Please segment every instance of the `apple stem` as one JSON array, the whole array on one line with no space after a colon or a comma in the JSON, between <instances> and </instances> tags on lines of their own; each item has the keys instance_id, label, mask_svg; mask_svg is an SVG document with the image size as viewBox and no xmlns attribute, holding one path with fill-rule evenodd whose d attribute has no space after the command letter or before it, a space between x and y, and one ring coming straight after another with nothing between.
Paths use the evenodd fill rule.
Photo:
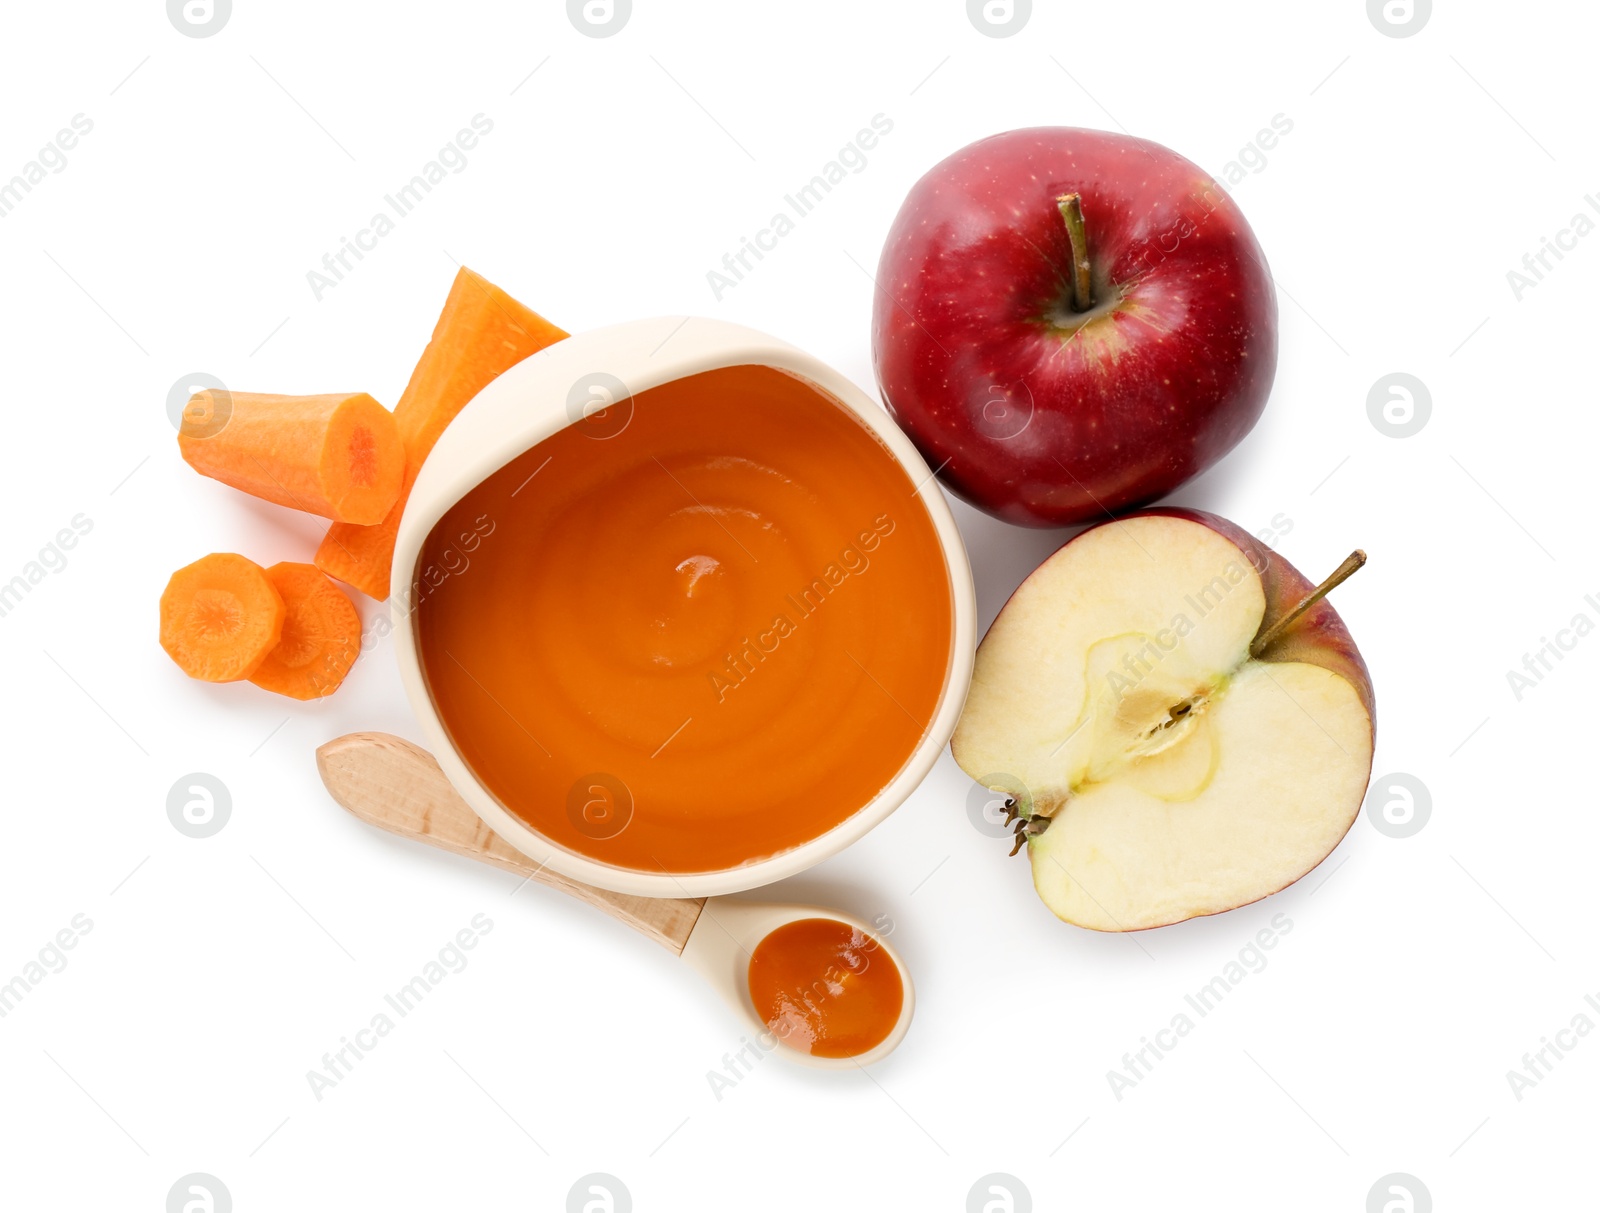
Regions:
<instances>
[{"instance_id":1,"label":"apple stem","mask_svg":"<svg viewBox=\"0 0 1600 1213\"><path fill-rule=\"evenodd\" d=\"M1088 311L1093 305L1091 272L1085 223L1080 194L1072 193L1057 197L1058 207L1067 231L1073 262L1071 305L1073 312Z\"/></svg>"},{"instance_id":2,"label":"apple stem","mask_svg":"<svg viewBox=\"0 0 1600 1213\"><path fill-rule=\"evenodd\" d=\"M1367 559L1365 552L1358 549L1345 559L1336 570L1265 631L1259 634L1250 647L1251 656L1257 658L1274 644L1308 610L1363 566Z\"/></svg>"}]
</instances>

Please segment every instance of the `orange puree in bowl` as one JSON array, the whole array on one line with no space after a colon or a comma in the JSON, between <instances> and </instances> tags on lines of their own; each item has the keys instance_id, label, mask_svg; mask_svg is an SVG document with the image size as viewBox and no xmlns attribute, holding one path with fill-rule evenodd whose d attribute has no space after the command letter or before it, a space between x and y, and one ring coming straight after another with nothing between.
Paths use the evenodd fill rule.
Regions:
<instances>
[{"instance_id":1,"label":"orange puree in bowl","mask_svg":"<svg viewBox=\"0 0 1600 1213\"><path fill-rule=\"evenodd\" d=\"M838 403L807 382L764 366L713 370L640 393L551 436L488 477L445 515L425 542L418 572L417 634L421 664L441 720L476 777L510 812L559 845L617 867L670 872L715 871L762 859L816 838L866 805L901 769L933 719L953 645L951 591L935 529L910 479L877 438Z\"/></svg>"},{"instance_id":2,"label":"orange puree in bowl","mask_svg":"<svg viewBox=\"0 0 1600 1213\"><path fill-rule=\"evenodd\" d=\"M811 917L786 924L764 937L751 954L747 982L756 1011L780 1042L803 1053L832 1058L859 1056L882 1042L899 1021L905 991L896 963L881 949L876 938L836 919Z\"/></svg>"}]
</instances>

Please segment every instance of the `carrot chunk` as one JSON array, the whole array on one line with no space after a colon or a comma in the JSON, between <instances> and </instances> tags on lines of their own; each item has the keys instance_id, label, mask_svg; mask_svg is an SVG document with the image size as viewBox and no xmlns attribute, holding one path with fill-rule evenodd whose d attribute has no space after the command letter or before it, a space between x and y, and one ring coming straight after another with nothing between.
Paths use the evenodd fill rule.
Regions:
<instances>
[{"instance_id":1,"label":"carrot chunk","mask_svg":"<svg viewBox=\"0 0 1600 1213\"><path fill-rule=\"evenodd\" d=\"M404 505L419 468L446 426L485 386L510 367L569 335L464 266L456 277L430 341L415 368L393 415L406 449L407 467L401 493L386 517L373 527L334 523L316 553L316 565L326 573L377 599L388 598L395 542Z\"/></svg>"},{"instance_id":2,"label":"carrot chunk","mask_svg":"<svg viewBox=\"0 0 1600 1213\"><path fill-rule=\"evenodd\" d=\"M194 395L187 406L179 433L179 446L184 459L200 473L266 500L346 523L370 524L382 521L399 497L405 473L406 453L394 416L367 393L350 393L296 396L207 390Z\"/></svg>"},{"instance_id":3,"label":"carrot chunk","mask_svg":"<svg viewBox=\"0 0 1600 1213\"><path fill-rule=\"evenodd\" d=\"M160 645L191 678L214 682L236 681L249 677L279 642L285 617L285 602L260 566L236 553L213 553L175 572L170 579L160 601Z\"/></svg>"},{"instance_id":4,"label":"carrot chunk","mask_svg":"<svg viewBox=\"0 0 1600 1213\"><path fill-rule=\"evenodd\" d=\"M265 574L284 602L286 611L279 642L250 676L250 681L258 687L303 701L324 697L338 688L360 653L361 618L349 598L311 563L283 562L266 569Z\"/></svg>"},{"instance_id":5,"label":"carrot chunk","mask_svg":"<svg viewBox=\"0 0 1600 1213\"><path fill-rule=\"evenodd\" d=\"M315 565L328 575L379 601L387 599L390 592L390 570L405 498L410 492L409 474L402 500L392 508L390 516L374 526L361 526L335 522L328 530L314 556Z\"/></svg>"}]
</instances>

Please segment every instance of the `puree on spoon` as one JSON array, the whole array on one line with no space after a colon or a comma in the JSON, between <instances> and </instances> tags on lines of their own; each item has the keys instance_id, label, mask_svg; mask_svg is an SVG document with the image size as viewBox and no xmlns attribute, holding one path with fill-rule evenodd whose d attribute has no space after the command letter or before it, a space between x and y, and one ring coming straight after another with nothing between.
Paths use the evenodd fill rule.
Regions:
<instances>
[{"instance_id":1,"label":"puree on spoon","mask_svg":"<svg viewBox=\"0 0 1600 1213\"><path fill-rule=\"evenodd\" d=\"M790 922L768 933L752 951L747 984L758 1015L782 1044L799 1052L827 1058L856 1057L886 1040L900 1019L905 990L896 963L881 951L877 938L849 924L833 918L811 917Z\"/></svg>"}]
</instances>

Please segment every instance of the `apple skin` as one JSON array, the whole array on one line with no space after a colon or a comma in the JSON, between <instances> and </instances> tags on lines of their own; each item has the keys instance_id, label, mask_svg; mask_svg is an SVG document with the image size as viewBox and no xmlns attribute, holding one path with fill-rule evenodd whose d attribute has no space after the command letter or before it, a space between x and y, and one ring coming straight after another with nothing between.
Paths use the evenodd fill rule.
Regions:
<instances>
[{"instance_id":1,"label":"apple skin","mask_svg":"<svg viewBox=\"0 0 1600 1213\"><path fill-rule=\"evenodd\" d=\"M974 505L1015 524L1056 527L1098 519L1153 501L1210 467L1244 437L1264 409L1275 372L1277 304L1265 258L1243 215L1226 192L1196 165L1158 144L1126 136L1073 128L1030 128L982 139L940 162L915 184L894 221L880 260L873 316L873 356L887 409L951 489ZM1056 199L1071 192L1081 197L1094 285L1094 308L1074 314L1067 300L1073 255Z\"/></svg>"}]
</instances>

